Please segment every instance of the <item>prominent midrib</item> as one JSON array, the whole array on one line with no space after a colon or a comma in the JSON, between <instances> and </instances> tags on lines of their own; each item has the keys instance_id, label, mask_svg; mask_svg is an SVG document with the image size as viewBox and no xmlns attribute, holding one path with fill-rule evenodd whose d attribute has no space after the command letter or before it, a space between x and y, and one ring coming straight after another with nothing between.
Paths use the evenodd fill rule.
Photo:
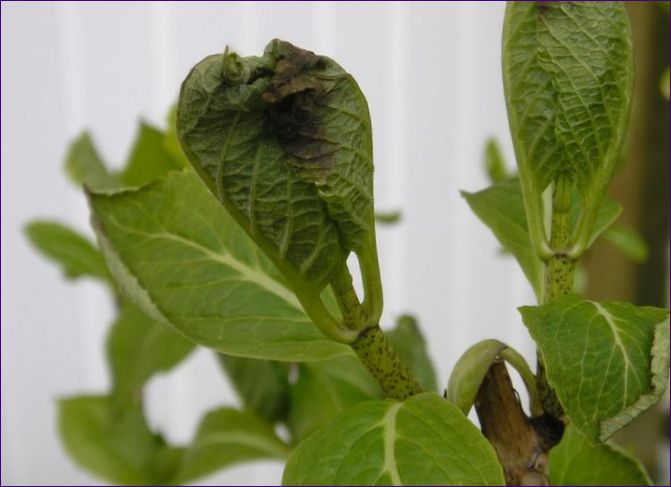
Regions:
<instances>
[{"instance_id":1,"label":"prominent midrib","mask_svg":"<svg viewBox=\"0 0 671 487\"><path fill-rule=\"evenodd\" d=\"M239 273L243 279L256 284L285 301L285 302L298 310L303 311L303 310L296 296L287 288L263 272L247 265L234 258L229 254L220 254L202 245L174 234L165 232L165 233L154 234L155 237L171 240L195 249L201 252L214 261L221 263L233 269Z\"/></svg>"},{"instance_id":2,"label":"prominent midrib","mask_svg":"<svg viewBox=\"0 0 671 487\"><path fill-rule=\"evenodd\" d=\"M382 420L384 440L384 460L382 473L388 472L391 478L392 485L402 485L396 462L395 453L396 420L397 414L402 405L400 402L391 406L391 407Z\"/></svg>"},{"instance_id":3,"label":"prominent midrib","mask_svg":"<svg viewBox=\"0 0 671 487\"><path fill-rule=\"evenodd\" d=\"M614 338L615 344L620 350L622 354L625 368L624 373L624 401L626 405L628 391L628 374L631 364L625 347L620 337L619 332L615 323L615 319L600 303L596 302L590 301L592 305L596 308L598 314L601 315L609 326Z\"/></svg>"}]
</instances>

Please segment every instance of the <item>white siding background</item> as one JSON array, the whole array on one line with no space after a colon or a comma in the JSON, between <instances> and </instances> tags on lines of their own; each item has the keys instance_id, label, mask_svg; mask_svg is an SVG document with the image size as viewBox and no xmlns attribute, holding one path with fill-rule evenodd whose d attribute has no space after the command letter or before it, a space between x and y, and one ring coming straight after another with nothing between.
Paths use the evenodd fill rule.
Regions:
<instances>
[{"instance_id":1,"label":"white siding background","mask_svg":"<svg viewBox=\"0 0 671 487\"><path fill-rule=\"evenodd\" d=\"M109 383L102 347L113 310L102 287L90 282L65 283L57 267L43 260L28 246L21 229L31 218L48 217L64 221L90 234L85 197L64 178L62 160L67 143L85 127L91 130L106 160L117 167L123 163L140 117L161 127L168 107L175 100L180 82L196 61L229 45L243 55L259 54L270 39L278 37L334 58L355 76L369 100L374 129L377 209L403 209L402 225L378 231L386 299L385 322L406 311L416 314L423 325L442 385L459 354L477 340L492 336L507 341L532 359L533 351L515 307L533 302L532 294L515 262L499 256L497 244L486 228L471 214L458 190L477 190L487 185L481 162L484 140L491 135L497 136L513 162L500 75L500 37L504 5L500 3L167 3L2 3L2 484L82 484L97 481L71 463L61 448L55 426L55 399L62 395L105 391ZM236 400L210 354L202 349L172 374L156 378L148 389L148 413L152 424L166 432L173 441L188 441L203 411ZM260 484L279 482L282 466L274 462L235 467L207 479L205 483Z\"/></svg>"}]
</instances>

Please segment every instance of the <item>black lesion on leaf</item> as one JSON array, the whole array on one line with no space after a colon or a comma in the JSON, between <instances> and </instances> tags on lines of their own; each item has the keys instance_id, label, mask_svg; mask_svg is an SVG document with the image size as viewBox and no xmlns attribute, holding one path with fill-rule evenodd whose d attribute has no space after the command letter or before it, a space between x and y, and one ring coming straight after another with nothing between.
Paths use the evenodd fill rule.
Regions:
<instances>
[{"instance_id":1,"label":"black lesion on leaf","mask_svg":"<svg viewBox=\"0 0 671 487\"><path fill-rule=\"evenodd\" d=\"M267 117L271 132L275 134L284 150L296 159L299 166L307 162L311 168L329 168L334 148L325 138L321 129L322 123L319 107L323 106L326 93L318 74L326 68L326 60L322 57L283 42L279 46L280 54L276 63L274 73L270 81L270 88L261 97L267 105Z\"/></svg>"}]
</instances>

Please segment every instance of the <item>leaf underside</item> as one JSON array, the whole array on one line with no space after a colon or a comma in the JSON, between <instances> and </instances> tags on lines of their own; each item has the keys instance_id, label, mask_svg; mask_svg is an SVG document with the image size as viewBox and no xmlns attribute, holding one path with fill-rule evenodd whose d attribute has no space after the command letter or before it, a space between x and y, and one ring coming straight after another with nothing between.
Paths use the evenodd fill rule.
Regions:
<instances>
[{"instance_id":1,"label":"leaf underside","mask_svg":"<svg viewBox=\"0 0 671 487\"><path fill-rule=\"evenodd\" d=\"M372 152L370 121L366 101L354 79L332 60L295 47L283 41L275 40L268 45L262 57L240 57L233 53L209 56L194 67L183 84L178 105L177 125L179 138L191 163L218 199L277 265L291 268L314 286L323 287L343 263L349 251L360 249L373 223Z\"/></svg>"},{"instance_id":2,"label":"leaf underside","mask_svg":"<svg viewBox=\"0 0 671 487\"><path fill-rule=\"evenodd\" d=\"M538 194L561 173L576 182L583 195L597 188L604 189L612 174L628 122L633 72L628 18L622 2L509 2L505 16L503 58L504 83L511 129L518 163L522 177L531 179Z\"/></svg>"},{"instance_id":3,"label":"leaf underside","mask_svg":"<svg viewBox=\"0 0 671 487\"><path fill-rule=\"evenodd\" d=\"M123 290L146 314L156 320L170 325L194 342L231 355L286 361L321 360L350 352L348 347L329 340L311 324L294 295L276 269L250 239L219 205L192 172L170 174L164 179L139 189L111 194L88 194L99 242L110 269Z\"/></svg>"}]
</instances>

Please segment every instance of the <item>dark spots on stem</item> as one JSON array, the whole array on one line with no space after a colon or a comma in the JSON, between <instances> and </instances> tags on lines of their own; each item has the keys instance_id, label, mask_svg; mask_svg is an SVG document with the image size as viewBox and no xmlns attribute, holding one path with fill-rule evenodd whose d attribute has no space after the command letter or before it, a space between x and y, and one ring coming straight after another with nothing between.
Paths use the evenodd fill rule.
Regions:
<instances>
[{"instance_id":1,"label":"dark spots on stem","mask_svg":"<svg viewBox=\"0 0 671 487\"><path fill-rule=\"evenodd\" d=\"M364 330L356 341L352 344L352 348L379 384L387 397L402 400L422 392L421 386L416 382L407 366L390 344L379 327L375 326Z\"/></svg>"}]
</instances>

